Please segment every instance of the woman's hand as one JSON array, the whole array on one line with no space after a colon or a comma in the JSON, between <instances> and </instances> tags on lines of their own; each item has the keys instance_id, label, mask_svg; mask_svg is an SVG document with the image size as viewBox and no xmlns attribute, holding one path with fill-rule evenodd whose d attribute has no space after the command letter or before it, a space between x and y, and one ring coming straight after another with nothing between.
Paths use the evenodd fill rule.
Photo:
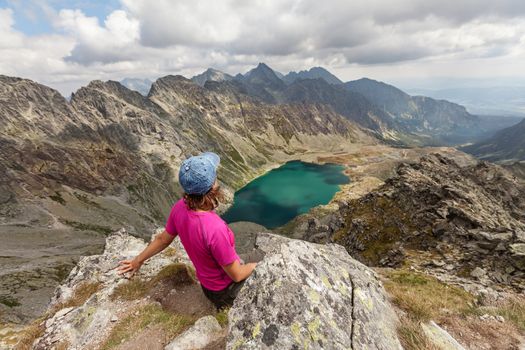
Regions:
<instances>
[{"instance_id":1,"label":"woman's hand","mask_svg":"<svg viewBox=\"0 0 525 350\"><path fill-rule=\"evenodd\" d=\"M138 271L144 262L170 245L173 240L175 236L168 233L164 230L162 233L158 234L142 252L132 260L123 260L118 263L122 266L117 267L118 274L131 273L128 278L134 275L134 273Z\"/></svg>"},{"instance_id":2,"label":"woman's hand","mask_svg":"<svg viewBox=\"0 0 525 350\"><path fill-rule=\"evenodd\" d=\"M131 260L124 260L119 262L120 266L116 269L118 274L131 273L130 278L132 276L139 270L143 263L137 260L138 259L135 259Z\"/></svg>"}]
</instances>

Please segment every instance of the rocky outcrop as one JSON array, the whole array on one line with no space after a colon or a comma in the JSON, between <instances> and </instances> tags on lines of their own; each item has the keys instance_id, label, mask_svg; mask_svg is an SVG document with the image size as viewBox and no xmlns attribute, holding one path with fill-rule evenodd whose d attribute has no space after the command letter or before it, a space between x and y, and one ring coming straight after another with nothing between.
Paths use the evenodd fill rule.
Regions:
<instances>
[{"instance_id":1,"label":"rocky outcrop","mask_svg":"<svg viewBox=\"0 0 525 350\"><path fill-rule=\"evenodd\" d=\"M485 285L496 284L510 285L520 290L525 289L525 271L523 267L523 248L525 229L525 184L501 167L484 162L469 166L461 166L451 159L438 154L422 157L419 162L412 164L401 164L397 169L397 174L386 181L385 185L358 200L350 201L343 215L345 219L344 227L332 236L334 241L344 245L353 256L370 265L397 266L403 262L440 271L444 274L473 279Z\"/></svg>"},{"instance_id":2,"label":"rocky outcrop","mask_svg":"<svg viewBox=\"0 0 525 350\"><path fill-rule=\"evenodd\" d=\"M188 291L184 276L191 266L178 240L168 250L150 259L132 279L128 280L117 274L115 268L119 260L135 256L145 247L145 243L122 230L108 237L103 254L83 257L63 284L56 291L46 316L41 322L42 334L32 345L32 349L51 349L55 348L82 349L114 348L123 349L224 349L293 349L306 347L310 349L365 349L369 348L388 349L401 349L396 334L397 319L374 272L350 257L343 247L335 245L324 246L265 233L257 234L256 245L267 254L244 285L228 315L229 328L222 328L213 317L215 311L206 307L207 300L199 301L203 296L199 287ZM189 307L174 309L166 299L187 304L199 304L198 312L188 313ZM177 321L164 330L162 321L175 316ZM79 301L79 293L89 288L94 290ZM178 330L170 339L174 326ZM154 318L160 312L162 317Z\"/></svg>"},{"instance_id":3,"label":"rocky outcrop","mask_svg":"<svg viewBox=\"0 0 525 350\"><path fill-rule=\"evenodd\" d=\"M132 344L148 344L148 322L157 329L155 343L162 348L170 341L168 332L163 332L160 324L151 323L145 311L160 313L165 318L176 310L178 316L182 317L178 322L191 324L196 318L215 313L214 309L191 276L191 263L177 238L169 249L147 261L133 278L129 280L115 271L119 261L137 256L147 246L143 240L130 235L123 229L107 237L104 253L97 255L82 257L63 284L57 288L41 326L43 330L42 336L34 342L32 349L49 349L62 346L68 349L78 349L110 347L113 333L135 319L139 320L137 326L121 341L125 349L137 348ZM87 288L92 290L89 295L84 295ZM85 300L79 300L83 294Z\"/></svg>"},{"instance_id":4,"label":"rocky outcrop","mask_svg":"<svg viewBox=\"0 0 525 350\"><path fill-rule=\"evenodd\" d=\"M320 245L294 240L271 234L259 234L255 245L266 253L264 260L258 264L255 272L246 282L229 313L229 332L227 345L229 349L300 349L401 349L396 333L396 317L386 297L380 282L373 271L350 257L343 247L336 245Z\"/></svg>"}]
</instances>

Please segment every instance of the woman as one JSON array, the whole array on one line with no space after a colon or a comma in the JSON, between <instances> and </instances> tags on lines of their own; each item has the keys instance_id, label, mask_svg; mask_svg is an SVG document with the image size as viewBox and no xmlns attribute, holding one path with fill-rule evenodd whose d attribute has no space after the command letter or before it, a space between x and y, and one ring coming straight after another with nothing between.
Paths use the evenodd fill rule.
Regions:
<instances>
[{"instance_id":1,"label":"woman","mask_svg":"<svg viewBox=\"0 0 525 350\"><path fill-rule=\"evenodd\" d=\"M121 261L118 270L120 274L128 272L134 273L139 270L144 262L170 245L175 236L179 236L184 247L196 270L196 275L206 296L219 308L232 304L245 279L250 276L256 266L256 261L260 261L260 255L250 259L254 262L243 263L236 252L234 234L227 225L214 211L223 197L218 184L216 173L220 160L219 156L211 152L206 152L196 156L190 157L182 163L179 173L179 181L185 193L183 197L172 208L164 231L159 235L134 259Z\"/></svg>"}]
</instances>

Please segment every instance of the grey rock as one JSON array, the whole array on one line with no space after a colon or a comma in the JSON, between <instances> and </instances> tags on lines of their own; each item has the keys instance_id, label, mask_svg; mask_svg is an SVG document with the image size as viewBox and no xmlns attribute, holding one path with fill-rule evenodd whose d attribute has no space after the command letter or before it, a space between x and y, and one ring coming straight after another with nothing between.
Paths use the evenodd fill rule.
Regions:
<instances>
[{"instance_id":1,"label":"grey rock","mask_svg":"<svg viewBox=\"0 0 525 350\"><path fill-rule=\"evenodd\" d=\"M213 343L218 341L222 337L224 336L222 329L214 316L205 316L196 321L194 325L177 337L166 346L164 350L196 350L203 349Z\"/></svg>"},{"instance_id":2,"label":"grey rock","mask_svg":"<svg viewBox=\"0 0 525 350\"><path fill-rule=\"evenodd\" d=\"M479 279L485 276L486 276L486 272L483 268L477 267L475 269L471 271L470 275L475 278L477 278Z\"/></svg>"},{"instance_id":3,"label":"grey rock","mask_svg":"<svg viewBox=\"0 0 525 350\"><path fill-rule=\"evenodd\" d=\"M511 254L511 258L515 267L521 270L525 270L525 243L517 243L509 245L509 250Z\"/></svg>"},{"instance_id":4,"label":"grey rock","mask_svg":"<svg viewBox=\"0 0 525 350\"><path fill-rule=\"evenodd\" d=\"M463 166L456 161L457 157L450 157L441 152L422 156L418 162L399 164L395 175L385 180L384 184L364 196L351 201L347 210L340 214L348 225L331 237L332 241L344 245L352 256L370 266L389 266L388 254L403 248L429 253L412 255L408 254L399 261L434 273L453 274L459 279L465 279L461 272L478 267L485 269L489 275L498 271L504 271L510 265L519 270L525 270L524 234L525 230L525 183L500 166L483 161ZM471 282L486 285L508 285L522 293L525 282L522 277L515 274L509 278L501 276L494 279L471 277ZM455 265L453 269L448 269L429 262L433 259L440 260ZM415 229L422 234L413 235Z\"/></svg>"},{"instance_id":5,"label":"grey rock","mask_svg":"<svg viewBox=\"0 0 525 350\"><path fill-rule=\"evenodd\" d=\"M343 247L334 244L322 245L289 239L271 234L263 233L258 235L256 245L266 253L265 259L257 265L255 272L245 283L229 313L229 334L227 340L227 349L292 349L297 348L320 349L401 349L396 330L397 318L385 294L383 287L373 271L350 257Z\"/></svg>"},{"instance_id":6,"label":"grey rock","mask_svg":"<svg viewBox=\"0 0 525 350\"><path fill-rule=\"evenodd\" d=\"M420 323L423 331L431 343L432 343L438 348L444 350L465 350L465 348L456 341L449 333L434 322L433 320L428 323Z\"/></svg>"},{"instance_id":7,"label":"grey rock","mask_svg":"<svg viewBox=\"0 0 525 350\"><path fill-rule=\"evenodd\" d=\"M96 348L108 333L118 322L119 314L128 310L131 314L138 301L122 303L117 300L112 300L111 295L115 287L127 281L114 270L120 260L135 256L146 247L146 243L141 239L132 236L122 229L107 237L105 249L102 254L82 257L61 286L57 287L49 311L58 303L65 302L73 294L76 288L81 288L84 282L99 282L101 287L80 306L61 309L45 322L43 335L35 341L33 349L38 350L51 348L50 344L57 340L69 342L69 349L75 349ZM184 257L169 257L159 254L148 260L134 277L146 279L153 277L164 267L175 262L184 262Z\"/></svg>"}]
</instances>

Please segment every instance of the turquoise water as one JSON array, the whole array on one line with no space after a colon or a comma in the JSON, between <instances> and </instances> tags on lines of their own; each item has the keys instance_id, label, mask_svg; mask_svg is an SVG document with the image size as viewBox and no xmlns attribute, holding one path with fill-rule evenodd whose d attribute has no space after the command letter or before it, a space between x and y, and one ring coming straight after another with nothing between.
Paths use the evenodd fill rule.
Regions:
<instances>
[{"instance_id":1,"label":"turquoise water","mask_svg":"<svg viewBox=\"0 0 525 350\"><path fill-rule=\"evenodd\" d=\"M339 185L348 183L350 179L342 173L343 167L339 165L331 164L320 165L298 161L291 161L278 168L271 171L249 183L235 193L234 204L221 217L228 223L242 221L248 221L257 223L269 228L273 228L283 225L298 215L306 212L311 208L315 206L328 203L339 189Z\"/></svg>"}]
</instances>

